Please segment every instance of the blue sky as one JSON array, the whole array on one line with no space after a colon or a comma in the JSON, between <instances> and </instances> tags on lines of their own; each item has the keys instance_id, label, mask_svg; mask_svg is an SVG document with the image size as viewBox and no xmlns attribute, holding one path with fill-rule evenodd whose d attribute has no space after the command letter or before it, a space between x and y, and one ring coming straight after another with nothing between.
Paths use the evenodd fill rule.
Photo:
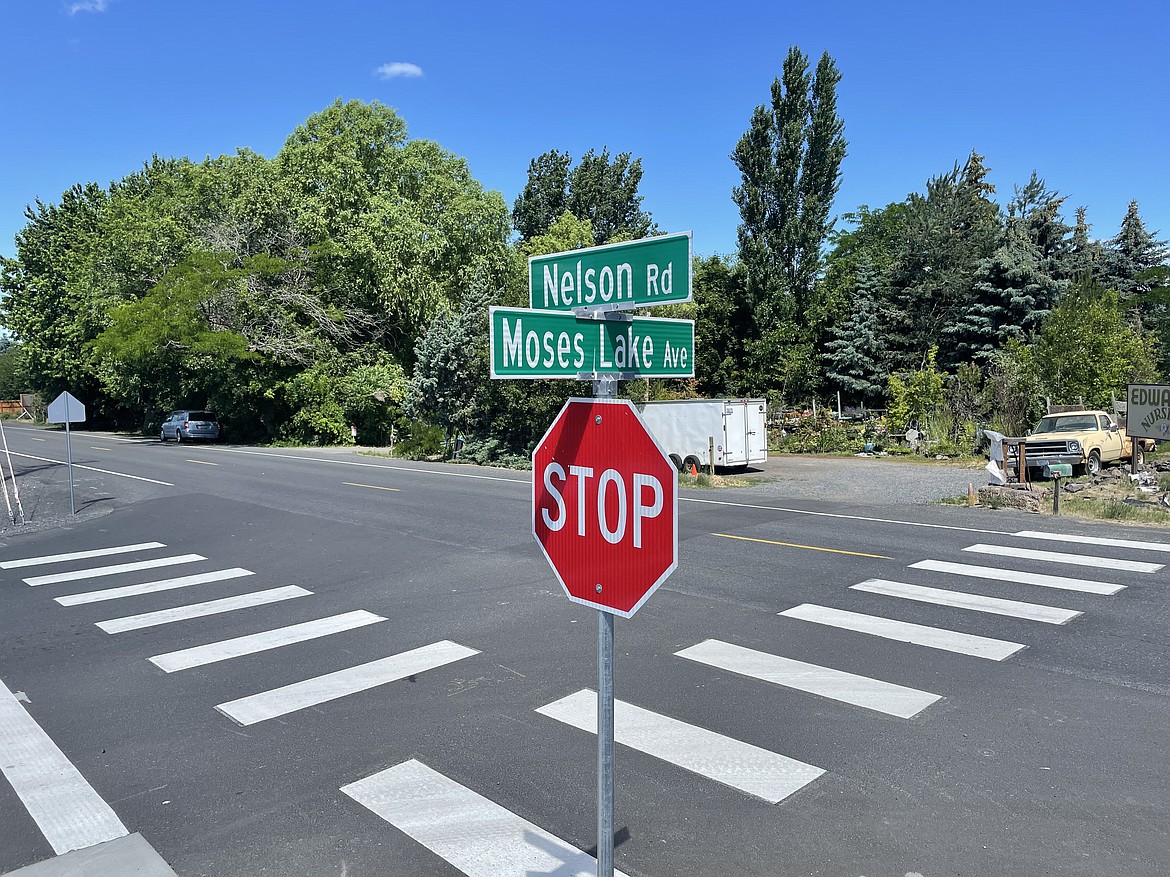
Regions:
<instances>
[{"instance_id":1,"label":"blue sky","mask_svg":"<svg viewBox=\"0 0 1170 877\"><path fill-rule=\"evenodd\" d=\"M1068 200L1066 214L1084 204L1096 237L1114 235L1130 199L1137 199L1148 228L1170 238L1170 70L1165 60L1170 29L1167 0L1098 2L857 2L670 3L392 2L88 0L0 0L0 254L11 255L27 202L54 201L74 182L108 183L134 171L153 154L201 159L246 147L272 157L296 125L337 98L380 101L399 110L412 137L432 139L467 160L475 177L513 204L532 157L554 147L578 157L593 147L642 157L644 204L664 231L693 230L696 254L734 253L738 213L729 195L739 176L729 157L793 43L815 59L828 50L844 75L838 91L849 147L835 213L901 200L975 149L985 156L1002 204L1035 170Z\"/></svg>"}]
</instances>

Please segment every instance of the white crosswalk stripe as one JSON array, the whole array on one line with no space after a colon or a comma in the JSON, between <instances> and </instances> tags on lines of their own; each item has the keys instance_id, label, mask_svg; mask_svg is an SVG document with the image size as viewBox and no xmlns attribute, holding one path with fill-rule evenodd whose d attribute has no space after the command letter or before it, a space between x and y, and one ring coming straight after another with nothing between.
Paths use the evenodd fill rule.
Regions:
<instances>
[{"instance_id":1,"label":"white crosswalk stripe","mask_svg":"<svg viewBox=\"0 0 1170 877\"><path fill-rule=\"evenodd\" d=\"M1022 644L983 637L940 628L921 625L811 604L803 604L777 614L783 616L941 650L1000 661L1027 647Z\"/></svg>"},{"instance_id":2,"label":"white crosswalk stripe","mask_svg":"<svg viewBox=\"0 0 1170 877\"><path fill-rule=\"evenodd\" d=\"M1051 533L1039 531L1021 531L1012 535L1022 538L1057 541L1111 547L1149 551L1170 552L1170 543L1119 539Z\"/></svg>"},{"instance_id":3,"label":"white crosswalk stripe","mask_svg":"<svg viewBox=\"0 0 1170 877\"><path fill-rule=\"evenodd\" d=\"M339 790L470 877L533 877L538 874L560 877L594 877L597 872L596 859L521 817L416 760L410 760L343 787ZM615 877L626 877L615 868Z\"/></svg>"},{"instance_id":4,"label":"white crosswalk stripe","mask_svg":"<svg viewBox=\"0 0 1170 877\"><path fill-rule=\"evenodd\" d=\"M1016 547L984 544L977 544L963 549L965 551L1007 557L1115 570L1145 573L1153 573L1163 568L1164 564L1054 552Z\"/></svg>"},{"instance_id":5,"label":"white crosswalk stripe","mask_svg":"<svg viewBox=\"0 0 1170 877\"><path fill-rule=\"evenodd\" d=\"M246 726L360 692L414 675L480 653L476 650L449 641L442 641L409 651L217 705L217 710L242 725Z\"/></svg>"},{"instance_id":6,"label":"white crosswalk stripe","mask_svg":"<svg viewBox=\"0 0 1170 877\"><path fill-rule=\"evenodd\" d=\"M616 742L772 803L777 803L825 773L821 769L770 751L636 706L620 700L614 700L614 738ZM536 712L593 734L597 733L597 692L586 689L537 709Z\"/></svg>"},{"instance_id":7,"label":"white crosswalk stripe","mask_svg":"<svg viewBox=\"0 0 1170 877\"><path fill-rule=\"evenodd\" d=\"M182 555L73 571L27 578L22 579L27 585L36 586L68 582L164 567L206 560L202 555L194 554Z\"/></svg>"},{"instance_id":8,"label":"white crosswalk stripe","mask_svg":"<svg viewBox=\"0 0 1170 877\"><path fill-rule=\"evenodd\" d=\"M56 854L95 845L127 835L128 831L114 812L16 699L4 684L0 681L0 769Z\"/></svg>"},{"instance_id":9,"label":"white crosswalk stripe","mask_svg":"<svg viewBox=\"0 0 1170 877\"><path fill-rule=\"evenodd\" d=\"M26 567L121 554L166 547L165 543L155 542L147 542L135 544L52 555L19 559L0 562L0 569L22 568Z\"/></svg>"},{"instance_id":10,"label":"white crosswalk stripe","mask_svg":"<svg viewBox=\"0 0 1170 877\"><path fill-rule=\"evenodd\" d=\"M364 609L346 613L243 636L159 655L149 658L153 664L168 673L214 663L327 636L387 620Z\"/></svg>"},{"instance_id":11,"label":"white crosswalk stripe","mask_svg":"<svg viewBox=\"0 0 1170 877\"><path fill-rule=\"evenodd\" d=\"M1124 590L1126 586L1116 584L1058 576L933 560L929 559L910 564L909 568L954 574L997 581L1032 585L1070 591L1103 595L1112 595Z\"/></svg>"},{"instance_id":12,"label":"white crosswalk stripe","mask_svg":"<svg viewBox=\"0 0 1170 877\"><path fill-rule=\"evenodd\" d=\"M62 606L72 606L107 601L127 597L178 589L190 586L233 579L253 575L252 571L241 568L232 568L122 587L62 596L54 599Z\"/></svg>"},{"instance_id":13,"label":"white crosswalk stripe","mask_svg":"<svg viewBox=\"0 0 1170 877\"><path fill-rule=\"evenodd\" d=\"M1077 611L1043 605L933 588L886 580L871 579L851 586L851 589L949 607L960 608L1052 624L1064 624L1083 613Z\"/></svg>"},{"instance_id":14,"label":"white crosswalk stripe","mask_svg":"<svg viewBox=\"0 0 1170 877\"><path fill-rule=\"evenodd\" d=\"M851 673L755 650L716 640L711 639L675 653L678 656L745 676L902 718L910 718L940 699L939 695Z\"/></svg>"},{"instance_id":15,"label":"white crosswalk stripe","mask_svg":"<svg viewBox=\"0 0 1170 877\"><path fill-rule=\"evenodd\" d=\"M96 622L96 626L110 634L120 633L202 617L270 604L303 596L308 596L313 593L299 586L284 586L276 588L140 614Z\"/></svg>"}]
</instances>

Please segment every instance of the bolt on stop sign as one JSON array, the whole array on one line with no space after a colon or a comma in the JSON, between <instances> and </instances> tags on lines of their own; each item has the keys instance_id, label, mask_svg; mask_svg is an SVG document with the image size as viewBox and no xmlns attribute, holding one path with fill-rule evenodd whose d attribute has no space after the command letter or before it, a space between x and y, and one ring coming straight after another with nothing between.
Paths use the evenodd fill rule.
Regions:
<instances>
[{"instance_id":1,"label":"bolt on stop sign","mask_svg":"<svg viewBox=\"0 0 1170 877\"><path fill-rule=\"evenodd\" d=\"M677 566L677 471L628 399L569 399L533 452L533 533L570 600L629 618Z\"/></svg>"}]
</instances>

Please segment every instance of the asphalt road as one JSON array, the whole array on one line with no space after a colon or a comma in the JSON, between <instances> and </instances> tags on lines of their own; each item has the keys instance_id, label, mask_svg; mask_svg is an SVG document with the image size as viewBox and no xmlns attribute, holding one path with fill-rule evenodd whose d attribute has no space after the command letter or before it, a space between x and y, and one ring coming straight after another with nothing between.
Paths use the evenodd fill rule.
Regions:
<instances>
[{"instance_id":1,"label":"asphalt road","mask_svg":"<svg viewBox=\"0 0 1170 877\"><path fill-rule=\"evenodd\" d=\"M181 875L438 875L507 873L507 855L543 850L548 861L517 873L585 874L546 833L581 851L595 846L596 738L565 719L596 684L596 613L565 599L531 536L528 473L405 463L342 452L162 445L78 431L72 443L79 516L39 533L10 529L0 541L0 679L130 832L141 832ZM617 619L616 688L618 707L616 866L628 875L1162 875L1170 872L1170 661L1169 534L965 508L861 506L738 491L684 491L679 509L680 568L632 620ZM51 517L65 501L62 433L8 427L18 478L42 482L37 514ZM12 781L0 784L0 873L54 856L54 849ZM383 668L408 652L418 659L393 677L328 701L311 697L349 667ZM294 626L310 639L221 659L186 650ZM269 602L169 623L123 618L277 589ZM39 583L45 576L192 554L203 560ZM12 567L12 561L151 542L162 545L113 555ZM135 594L114 590L225 570L236 576ZM1024 530L1135 541L1144 547L1020 536ZM874 634L840 627L875 618L918 625ZM1030 604L980 603L978 610L936 603L957 593ZM1040 620L990 612L1054 607L1081 614ZM997 547L1073 555L1072 559L990 553ZM938 563L983 567L987 578L938 570ZM1015 573L1064 577L1043 585L1005 580ZM877 592L907 585L929 588L914 599ZM0 722L0 768L13 744ZM292 709L293 691L314 702ZM961 646L943 630L971 635Z\"/></svg>"}]
</instances>

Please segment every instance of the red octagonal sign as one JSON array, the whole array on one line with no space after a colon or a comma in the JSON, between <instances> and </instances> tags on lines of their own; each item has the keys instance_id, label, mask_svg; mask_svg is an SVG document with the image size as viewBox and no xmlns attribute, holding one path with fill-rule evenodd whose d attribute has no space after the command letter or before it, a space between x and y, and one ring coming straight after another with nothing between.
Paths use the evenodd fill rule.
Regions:
<instances>
[{"instance_id":1,"label":"red octagonal sign","mask_svg":"<svg viewBox=\"0 0 1170 877\"><path fill-rule=\"evenodd\" d=\"M569 399L533 453L533 533L570 599L624 617L631 617L677 566L677 471L628 399Z\"/></svg>"}]
</instances>

